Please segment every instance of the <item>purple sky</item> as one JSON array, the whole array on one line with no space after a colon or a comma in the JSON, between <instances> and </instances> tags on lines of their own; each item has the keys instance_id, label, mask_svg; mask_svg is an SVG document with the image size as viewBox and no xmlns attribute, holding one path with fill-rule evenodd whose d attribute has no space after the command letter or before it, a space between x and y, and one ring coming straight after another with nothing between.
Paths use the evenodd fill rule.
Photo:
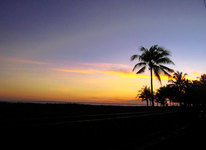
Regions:
<instances>
[{"instance_id":1,"label":"purple sky","mask_svg":"<svg viewBox=\"0 0 206 150\"><path fill-rule=\"evenodd\" d=\"M158 44L167 48L172 51L173 57L177 68L183 69L186 62L193 67L195 62L198 64L205 64L206 61L204 57L206 52L205 50L206 20L206 9L202 0L197 0L141 0L134 0L124 1L118 0L114 1L110 0L106 1L90 0L79 1L53 0L40 0L36 1L30 0L21 0L15 1L10 0L0 1L0 19L0 56L20 57L37 60L56 61L68 60L73 61L106 62L115 62L128 63L128 57L132 54L136 52L135 50L142 46L148 47L154 44ZM198 67L198 71L206 70L204 66Z\"/></svg>"}]
</instances>

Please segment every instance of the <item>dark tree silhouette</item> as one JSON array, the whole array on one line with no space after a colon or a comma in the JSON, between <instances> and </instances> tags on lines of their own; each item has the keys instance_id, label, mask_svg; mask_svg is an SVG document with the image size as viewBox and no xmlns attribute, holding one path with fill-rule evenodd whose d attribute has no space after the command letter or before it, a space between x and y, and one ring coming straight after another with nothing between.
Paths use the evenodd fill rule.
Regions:
<instances>
[{"instance_id":1,"label":"dark tree silhouette","mask_svg":"<svg viewBox=\"0 0 206 150\"><path fill-rule=\"evenodd\" d=\"M202 76L201 74L200 81L201 82L205 84L206 82L206 74L203 74Z\"/></svg>"},{"instance_id":2,"label":"dark tree silhouette","mask_svg":"<svg viewBox=\"0 0 206 150\"><path fill-rule=\"evenodd\" d=\"M194 107L202 111L206 111L206 74L202 74L200 78L199 76L199 80L188 80L186 77L187 74L186 73L178 72L179 71L175 72L168 82L170 83L165 86L161 87L158 89L157 90L155 97L156 102L161 104L164 105L167 100L169 100L171 105L171 102L179 103L179 105L187 107Z\"/></svg>"},{"instance_id":3,"label":"dark tree silhouette","mask_svg":"<svg viewBox=\"0 0 206 150\"><path fill-rule=\"evenodd\" d=\"M149 87L146 86L144 87L140 90L139 89L139 94L136 96L142 99L142 101L146 101L147 107L149 103L149 100L151 100L152 96L151 92L149 88Z\"/></svg>"},{"instance_id":4,"label":"dark tree silhouette","mask_svg":"<svg viewBox=\"0 0 206 150\"><path fill-rule=\"evenodd\" d=\"M165 106L166 103L167 105L167 100L170 100L170 106L171 104L171 91L172 87L171 89L167 84L167 86L163 86L158 89L155 95L156 101L156 102L162 104L160 105Z\"/></svg>"},{"instance_id":5,"label":"dark tree silhouette","mask_svg":"<svg viewBox=\"0 0 206 150\"><path fill-rule=\"evenodd\" d=\"M185 81L186 81L186 79L187 73L182 74L184 73L182 72L176 71L173 75L169 81L171 83L174 85L175 85L179 87L183 86Z\"/></svg>"},{"instance_id":6,"label":"dark tree silhouette","mask_svg":"<svg viewBox=\"0 0 206 150\"><path fill-rule=\"evenodd\" d=\"M162 47L157 46L159 45L155 45L148 49L142 46L139 51L143 53L140 55L136 54L131 56L130 60L132 61L136 59L140 60L139 61L139 63L138 63L134 66L133 71L138 68L141 67L136 73L137 74L143 73L147 67L150 71L151 79L151 84L152 102L152 106L154 106L153 86L153 72L160 82L161 84L161 80L160 75L162 73L168 76L170 76L169 72L170 73L174 72L174 70L167 67L162 64L174 64L172 60L169 58L170 54L170 52Z\"/></svg>"},{"instance_id":7,"label":"dark tree silhouette","mask_svg":"<svg viewBox=\"0 0 206 150\"><path fill-rule=\"evenodd\" d=\"M181 105L183 101L185 105L184 97L186 90L187 89L189 85L189 81L186 78L187 74L182 72L177 71L177 73L176 71L168 82L172 84L169 85L172 86L176 88L177 89L176 94L176 99Z\"/></svg>"}]
</instances>

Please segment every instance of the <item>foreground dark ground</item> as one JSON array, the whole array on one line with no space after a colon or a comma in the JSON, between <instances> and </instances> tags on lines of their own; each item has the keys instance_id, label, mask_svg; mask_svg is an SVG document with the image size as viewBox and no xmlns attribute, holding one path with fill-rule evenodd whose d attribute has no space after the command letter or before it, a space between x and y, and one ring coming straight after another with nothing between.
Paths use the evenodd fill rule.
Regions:
<instances>
[{"instance_id":1,"label":"foreground dark ground","mask_svg":"<svg viewBox=\"0 0 206 150\"><path fill-rule=\"evenodd\" d=\"M139 149L183 149L190 148L201 149L205 146L204 144L206 131L205 114L200 112L200 110L192 108L169 107L165 108L159 107L152 108L142 107L98 106L90 105L68 104L37 104L15 103L0 103L0 123L1 143L12 143L7 145L7 147L12 146L14 142L16 147L25 147L27 146L39 148L43 146L49 148L56 146L68 149L102 149L106 150L119 149L128 149L132 150Z\"/></svg>"}]
</instances>

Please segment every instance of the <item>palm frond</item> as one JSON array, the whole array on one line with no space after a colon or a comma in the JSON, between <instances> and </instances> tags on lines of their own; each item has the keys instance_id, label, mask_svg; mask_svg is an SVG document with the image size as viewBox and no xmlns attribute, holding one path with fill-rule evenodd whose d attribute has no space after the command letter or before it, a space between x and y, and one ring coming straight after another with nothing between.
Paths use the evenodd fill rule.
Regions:
<instances>
[{"instance_id":1,"label":"palm frond","mask_svg":"<svg viewBox=\"0 0 206 150\"><path fill-rule=\"evenodd\" d=\"M157 52L155 56L154 55L154 60L156 60L167 57L167 59L169 55L170 56L167 52Z\"/></svg>"},{"instance_id":2,"label":"palm frond","mask_svg":"<svg viewBox=\"0 0 206 150\"><path fill-rule=\"evenodd\" d=\"M134 67L132 71L133 71L137 68L143 66L147 65L146 64L145 62L139 62L141 63L137 63Z\"/></svg>"},{"instance_id":3,"label":"palm frond","mask_svg":"<svg viewBox=\"0 0 206 150\"><path fill-rule=\"evenodd\" d=\"M140 56L136 54L134 56L133 54L130 58L131 62L132 61L138 58Z\"/></svg>"},{"instance_id":4,"label":"palm frond","mask_svg":"<svg viewBox=\"0 0 206 150\"><path fill-rule=\"evenodd\" d=\"M141 48L140 46L140 51L144 53L148 51L148 49L142 46Z\"/></svg>"},{"instance_id":5,"label":"palm frond","mask_svg":"<svg viewBox=\"0 0 206 150\"><path fill-rule=\"evenodd\" d=\"M146 67L145 65L144 67L143 67L137 72L135 73L138 74L139 74L145 71Z\"/></svg>"},{"instance_id":6,"label":"palm frond","mask_svg":"<svg viewBox=\"0 0 206 150\"><path fill-rule=\"evenodd\" d=\"M160 68L163 73L169 77L171 77L171 75L166 71L162 68Z\"/></svg>"},{"instance_id":7,"label":"palm frond","mask_svg":"<svg viewBox=\"0 0 206 150\"><path fill-rule=\"evenodd\" d=\"M149 52L151 52L151 54L155 52L158 48L158 45L154 45L150 47Z\"/></svg>"},{"instance_id":8,"label":"palm frond","mask_svg":"<svg viewBox=\"0 0 206 150\"><path fill-rule=\"evenodd\" d=\"M163 69L171 73L175 71L174 70L163 65L159 65L161 69Z\"/></svg>"},{"instance_id":9,"label":"palm frond","mask_svg":"<svg viewBox=\"0 0 206 150\"><path fill-rule=\"evenodd\" d=\"M160 47L157 48L158 53L160 53L165 56L167 56L171 55L170 51L165 49L166 48Z\"/></svg>"},{"instance_id":10,"label":"palm frond","mask_svg":"<svg viewBox=\"0 0 206 150\"><path fill-rule=\"evenodd\" d=\"M148 51L144 52L146 53L142 53L142 54L139 58L140 61L148 62L151 61L152 57L151 58L151 53Z\"/></svg>"},{"instance_id":11,"label":"palm frond","mask_svg":"<svg viewBox=\"0 0 206 150\"><path fill-rule=\"evenodd\" d=\"M160 73L160 69L159 66L154 65L153 68L155 76L157 77L160 83L161 83Z\"/></svg>"},{"instance_id":12,"label":"palm frond","mask_svg":"<svg viewBox=\"0 0 206 150\"><path fill-rule=\"evenodd\" d=\"M158 64L173 64L174 66L174 62L169 58L167 57L163 57L156 60L157 65Z\"/></svg>"},{"instance_id":13,"label":"palm frond","mask_svg":"<svg viewBox=\"0 0 206 150\"><path fill-rule=\"evenodd\" d=\"M161 55L166 56L170 56L171 55L170 51L164 49L163 51L161 48L160 52L161 50Z\"/></svg>"},{"instance_id":14,"label":"palm frond","mask_svg":"<svg viewBox=\"0 0 206 150\"><path fill-rule=\"evenodd\" d=\"M189 74L186 73L184 73L183 77L185 77Z\"/></svg>"}]
</instances>

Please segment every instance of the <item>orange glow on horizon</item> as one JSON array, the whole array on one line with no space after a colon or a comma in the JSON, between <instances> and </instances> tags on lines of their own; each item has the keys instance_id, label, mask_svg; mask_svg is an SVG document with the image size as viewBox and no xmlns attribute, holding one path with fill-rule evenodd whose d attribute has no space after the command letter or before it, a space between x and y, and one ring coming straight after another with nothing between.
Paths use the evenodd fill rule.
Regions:
<instances>
[{"instance_id":1,"label":"orange glow on horizon","mask_svg":"<svg viewBox=\"0 0 206 150\"><path fill-rule=\"evenodd\" d=\"M67 66L72 66L67 68L64 66L59 65L59 66L52 63L49 63L25 59L5 58L0 57L0 61L3 62L2 65L4 69L1 73L2 78L0 78L0 100L7 100L12 99L28 101L52 101L75 102L82 102L105 103L137 103L137 100L135 98L139 90L145 85L150 86L150 76L148 72L144 74L134 74L136 73L129 70L133 67L126 65L121 64L103 63L73 63ZM153 76L154 80L154 90L160 87L161 85L155 76ZM161 75L162 85L166 84L168 80L168 77L164 75ZM188 79L195 79L191 77L188 77Z\"/></svg>"},{"instance_id":2,"label":"orange glow on horizon","mask_svg":"<svg viewBox=\"0 0 206 150\"><path fill-rule=\"evenodd\" d=\"M135 78L151 78L150 75L139 74L135 74L135 73L123 70L105 70L107 71L100 70L90 69L86 70L70 69L53 69L53 70L62 72L75 73L89 74L100 73L111 75L124 77ZM164 75L160 75L161 79L168 79L168 76ZM154 75L153 78L157 79L156 75L155 77Z\"/></svg>"}]
</instances>

